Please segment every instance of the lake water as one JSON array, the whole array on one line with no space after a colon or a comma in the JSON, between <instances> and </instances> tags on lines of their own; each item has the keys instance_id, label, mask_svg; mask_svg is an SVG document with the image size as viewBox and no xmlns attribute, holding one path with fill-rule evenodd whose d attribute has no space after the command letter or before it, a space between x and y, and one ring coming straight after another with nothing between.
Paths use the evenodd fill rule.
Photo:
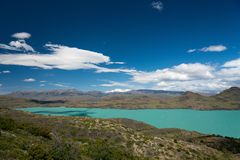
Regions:
<instances>
[{"instance_id":1,"label":"lake water","mask_svg":"<svg viewBox=\"0 0 240 160\"><path fill-rule=\"evenodd\" d=\"M121 109L111 109L89 108L76 108L54 107L56 108L48 107L35 107L33 108L22 108L18 110L22 110L37 114L49 115L60 116L87 116L97 118L127 118L135 120L144 122L154 126L158 128L177 128L209 134L217 134L219 135L240 138L240 110L232 110L228 111L224 110L204 111L195 110L187 109L137 109L133 110Z\"/></svg>"}]
</instances>

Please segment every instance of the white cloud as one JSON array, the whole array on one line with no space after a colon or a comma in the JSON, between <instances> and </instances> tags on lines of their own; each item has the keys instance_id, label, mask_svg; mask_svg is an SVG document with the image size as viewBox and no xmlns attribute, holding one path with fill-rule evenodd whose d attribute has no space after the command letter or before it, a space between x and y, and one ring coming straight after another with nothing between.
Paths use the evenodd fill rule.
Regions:
<instances>
[{"instance_id":1,"label":"white cloud","mask_svg":"<svg viewBox=\"0 0 240 160\"><path fill-rule=\"evenodd\" d=\"M45 84L41 84L38 86L43 87L45 86Z\"/></svg>"},{"instance_id":2,"label":"white cloud","mask_svg":"<svg viewBox=\"0 0 240 160\"><path fill-rule=\"evenodd\" d=\"M67 70L88 69L94 69L100 72L120 72L120 70L116 69L109 69L102 67L97 66L98 64L111 62L110 57L106 56L101 53L80 49L73 47L64 46L53 44L46 44L46 48L52 53L48 54L31 54L27 53L15 54L0 54L0 64L9 65L17 65L26 66L37 67L45 69L55 69L53 68Z\"/></svg>"},{"instance_id":3,"label":"white cloud","mask_svg":"<svg viewBox=\"0 0 240 160\"><path fill-rule=\"evenodd\" d=\"M121 93L124 92L132 91L129 89L112 89L114 90L106 91L106 93L108 93L121 92Z\"/></svg>"},{"instance_id":4,"label":"white cloud","mask_svg":"<svg viewBox=\"0 0 240 160\"><path fill-rule=\"evenodd\" d=\"M205 47L201 49L200 50L200 51L205 52L221 52L227 50L227 47L222 45L210 45L212 46Z\"/></svg>"},{"instance_id":5,"label":"white cloud","mask_svg":"<svg viewBox=\"0 0 240 160\"><path fill-rule=\"evenodd\" d=\"M11 72L7 70L3 70L5 71L2 71L2 73L11 73Z\"/></svg>"},{"instance_id":6,"label":"white cloud","mask_svg":"<svg viewBox=\"0 0 240 160\"><path fill-rule=\"evenodd\" d=\"M129 87L130 85L126 83L117 82L113 81L107 81L108 83L101 84L98 86L109 87L117 87L115 86L124 87Z\"/></svg>"},{"instance_id":7,"label":"white cloud","mask_svg":"<svg viewBox=\"0 0 240 160\"><path fill-rule=\"evenodd\" d=\"M2 85L3 84L0 84L0 88Z\"/></svg>"},{"instance_id":8,"label":"white cloud","mask_svg":"<svg viewBox=\"0 0 240 160\"><path fill-rule=\"evenodd\" d=\"M160 1L153 1L151 4L152 8L153 8L159 11L163 10L163 3Z\"/></svg>"},{"instance_id":9,"label":"white cloud","mask_svg":"<svg viewBox=\"0 0 240 160\"><path fill-rule=\"evenodd\" d=\"M225 63L224 63L223 67L240 67L240 58L237 59L233 60L232 60Z\"/></svg>"},{"instance_id":10,"label":"white cloud","mask_svg":"<svg viewBox=\"0 0 240 160\"><path fill-rule=\"evenodd\" d=\"M54 44L46 44L45 46L49 53L31 53L35 50L30 48L23 39L11 42L9 46L8 45L0 44L0 48L10 50L23 51L23 53L0 53L0 64L5 65L16 65L34 67L45 69L57 69L68 70L89 69L93 69L97 73L103 73L107 72L118 73L123 73L130 76L130 81L124 82L107 81L107 82L97 86L110 87L131 88L131 89L142 88L146 88L170 90L179 90L206 91L218 91L233 86L240 86L240 58L227 62L219 66L213 66L208 64L194 63L184 63L167 68L162 68L152 71L140 71L135 69L125 68L110 68L103 67L103 65L118 64L124 64L124 62L111 62L110 58L104 54L72 47ZM227 47L220 45L216 45L207 47L199 49L190 49L188 53L199 52L220 52L226 50ZM47 85L51 85L59 87L69 87L61 83L47 83ZM126 91L130 89L119 89L118 88L108 92L122 91ZM28 78L23 81L30 82L36 81L32 78ZM40 83L45 83L45 81L40 81Z\"/></svg>"},{"instance_id":11,"label":"white cloud","mask_svg":"<svg viewBox=\"0 0 240 160\"><path fill-rule=\"evenodd\" d=\"M31 52L35 52L35 50L29 45L24 41L26 40L19 40L15 41L12 41L9 43L10 47L15 48L17 52L18 51L22 51L29 52L27 51Z\"/></svg>"},{"instance_id":12,"label":"white cloud","mask_svg":"<svg viewBox=\"0 0 240 160\"><path fill-rule=\"evenodd\" d=\"M61 84L54 84L55 86L62 87L67 87L65 85Z\"/></svg>"},{"instance_id":13,"label":"white cloud","mask_svg":"<svg viewBox=\"0 0 240 160\"><path fill-rule=\"evenodd\" d=\"M227 48L227 47L223 45L209 45L211 46L201 48L199 49L190 49L186 52L190 53L197 52L197 51L202 52L222 52L228 49Z\"/></svg>"},{"instance_id":14,"label":"white cloud","mask_svg":"<svg viewBox=\"0 0 240 160\"><path fill-rule=\"evenodd\" d=\"M49 83L49 85L50 85L62 88L69 88L71 87L63 83Z\"/></svg>"},{"instance_id":15,"label":"white cloud","mask_svg":"<svg viewBox=\"0 0 240 160\"><path fill-rule=\"evenodd\" d=\"M31 37L31 34L24 32L18 32L20 33L16 33L11 36L18 39L27 39Z\"/></svg>"},{"instance_id":16,"label":"white cloud","mask_svg":"<svg viewBox=\"0 0 240 160\"><path fill-rule=\"evenodd\" d=\"M185 64L185 63L169 68L158 69L154 71L149 72L141 71L136 71L127 74L131 75L132 82L131 85L136 84L141 84L145 86L145 88L157 89L166 90L187 91L187 90L199 92L217 92L230 87L235 86L240 87L240 66L239 59L226 62L224 65L220 66L214 65L216 66L208 65L209 64L193 63Z\"/></svg>"},{"instance_id":17,"label":"white cloud","mask_svg":"<svg viewBox=\"0 0 240 160\"><path fill-rule=\"evenodd\" d=\"M183 81L197 79L203 79L212 78L215 76L211 73L214 69L213 67L208 65L198 63L188 64L183 64L185 63L178 65L171 68L159 69L155 71L151 72L147 72L139 71L131 73L129 74L133 76L132 79L135 82L140 83L144 83L159 82L163 80L172 80Z\"/></svg>"},{"instance_id":18,"label":"white cloud","mask_svg":"<svg viewBox=\"0 0 240 160\"><path fill-rule=\"evenodd\" d=\"M231 68L223 68L216 73L218 76L218 77L222 77L220 78L227 81L237 81L239 80L240 82L240 67L235 67Z\"/></svg>"},{"instance_id":19,"label":"white cloud","mask_svg":"<svg viewBox=\"0 0 240 160\"><path fill-rule=\"evenodd\" d=\"M21 50L15 47L10 46L5 44L0 44L0 49L8 50L17 51L21 51Z\"/></svg>"},{"instance_id":20,"label":"white cloud","mask_svg":"<svg viewBox=\"0 0 240 160\"><path fill-rule=\"evenodd\" d=\"M191 53L192 53L198 50L195 49L190 49L186 52Z\"/></svg>"},{"instance_id":21,"label":"white cloud","mask_svg":"<svg viewBox=\"0 0 240 160\"><path fill-rule=\"evenodd\" d=\"M16 33L11 36L13 37L19 39L15 41L11 41L9 44L9 45L4 44L0 44L0 49L2 49L14 51L32 52L36 52L35 51L33 48L33 47L26 43L25 39L27 39L31 37L31 35L30 34L25 32L20 32L22 33Z\"/></svg>"},{"instance_id":22,"label":"white cloud","mask_svg":"<svg viewBox=\"0 0 240 160\"><path fill-rule=\"evenodd\" d=\"M120 73L118 72L129 73L136 72L136 70L134 69L120 68L110 68L100 67L96 67L98 68L94 68L96 69L96 73Z\"/></svg>"},{"instance_id":23,"label":"white cloud","mask_svg":"<svg viewBox=\"0 0 240 160\"><path fill-rule=\"evenodd\" d=\"M33 78L28 78L23 80L25 82L33 82L37 81Z\"/></svg>"},{"instance_id":24,"label":"white cloud","mask_svg":"<svg viewBox=\"0 0 240 160\"><path fill-rule=\"evenodd\" d=\"M198 80L180 81L163 81L158 83L156 87L156 89L166 90L179 91L187 91L204 92L213 92L229 88L232 86L223 81L216 79L207 79L209 80L203 79L205 80Z\"/></svg>"},{"instance_id":25,"label":"white cloud","mask_svg":"<svg viewBox=\"0 0 240 160\"><path fill-rule=\"evenodd\" d=\"M240 58L237 59L225 62L222 66L222 67L217 74L218 74L219 77L223 77L221 78L228 81L240 81Z\"/></svg>"},{"instance_id":26,"label":"white cloud","mask_svg":"<svg viewBox=\"0 0 240 160\"><path fill-rule=\"evenodd\" d=\"M107 65L114 64L124 64L124 62L114 62L110 61L110 57L106 56L101 53L93 52L94 51L85 50L77 48L54 44L46 44L45 46L49 53L39 53L37 54L35 50L31 46L26 43L24 39L29 38L32 36L28 33L22 32L24 33L17 33L12 36L19 39L16 41L11 41L8 45L4 44L0 44L1 49L20 51L24 53L0 53L0 64L5 65L16 65L34 67L38 67L44 69L61 69L66 70L89 69L94 69L97 73L110 72L130 72L130 69L120 69L102 67L97 65L103 64Z\"/></svg>"},{"instance_id":27,"label":"white cloud","mask_svg":"<svg viewBox=\"0 0 240 160\"><path fill-rule=\"evenodd\" d=\"M1 72L0 73L7 74L12 72L8 70L7 70L5 70Z\"/></svg>"},{"instance_id":28,"label":"white cloud","mask_svg":"<svg viewBox=\"0 0 240 160\"><path fill-rule=\"evenodd\" d=\"M125 64L125 62L107 62L107 64Z\"/></svg>"}]
</instances>

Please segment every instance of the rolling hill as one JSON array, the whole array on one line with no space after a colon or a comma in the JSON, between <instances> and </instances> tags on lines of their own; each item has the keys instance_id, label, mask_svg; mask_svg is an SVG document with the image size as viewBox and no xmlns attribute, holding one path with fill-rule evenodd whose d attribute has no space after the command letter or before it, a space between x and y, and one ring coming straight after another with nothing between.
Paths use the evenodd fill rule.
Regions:
<instances>
[{"instance_id":1,"label":"rolling hill","mask_svg":"<svg viewBox=\"0 0 240 160\"><path fill-rule=\"evenodd\" d=\"M6 95L6 97L19 98L23 98L30 102L39 103L39 105L43 104L49 106L53 106L59 104L63 105L67 107L101 107L122 108L126 108L130 109L137 108L185 108L213 110L216 109L240 109L240 88L236 87L232 87L219 93L219 94L208 96L197 93L186 91L188 92L182 92L154 90L135 90L127 92L121 93L105 93L97 91L85 92L74 90L63 90L41 91L16 92Z\"/></svg>"}]
</instances>

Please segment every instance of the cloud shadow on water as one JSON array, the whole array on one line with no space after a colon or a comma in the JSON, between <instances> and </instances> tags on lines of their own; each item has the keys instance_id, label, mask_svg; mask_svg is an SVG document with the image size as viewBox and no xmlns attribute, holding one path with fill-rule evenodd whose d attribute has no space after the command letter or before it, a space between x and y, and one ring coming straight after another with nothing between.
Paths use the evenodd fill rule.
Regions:
<instances>
[{"instance_id":1,"label":"cloud shadow on water","mask_svg":"<svg viewBox=\"0 0 240 160\"><path fill-rule=\"evenodd\" d=\"M36 114L52 115L57 115L72 116L87 117L92 117L89 115L94 114L94 112L90 112L86 110L84 111L54 111L50 110L52 111L36 111L30 112Z\"/></svg>"}]
</instances>

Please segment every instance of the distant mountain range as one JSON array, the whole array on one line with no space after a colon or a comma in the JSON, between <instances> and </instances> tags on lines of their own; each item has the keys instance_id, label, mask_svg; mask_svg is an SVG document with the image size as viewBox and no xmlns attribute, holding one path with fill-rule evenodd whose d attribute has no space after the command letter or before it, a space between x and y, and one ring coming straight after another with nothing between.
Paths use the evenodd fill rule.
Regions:
<instances>
[{"instance_id":1,"label":"distant mountain range","mask_svg":"<svg viewBox=\"0 0 240 160\"><path fill-rule=\"evenodd\" d=\"M126 92L113 92L109 93L98 91L89 91L85 92L73 89L69 89L65 90L58 90L38 91L19 91L8 94L8 96L20 98L42 99L60 98L86 96L100 97L104 96L115 95L156 95L175 96L179 96L184 94L185 92L178 91L174 91L156 90L149 90L145 89L137 90L133 90Z\"/></svg>"},{"instance_id":2,"label":"distant mountain range","mask_svg":"<svg viewBox=\"0 0 240 160\"><path fill-rule=\"evenodd\" d=\"M31 100L31 102L48 105L52 105L60 103L64 103L65 106L78 107L102 107L125 108L182 108L205 109L240 109L240 88L236 87L232 87L226 90L225 90L218 94L209 96L187 91L187 92L166 91L160 90L134 90L126 92L122 92L106 93L98 91L94 91L84 92L76 90L61 90L39 91L14 92L10 94L6 95L7 97L22 98L26 99Z\"/></svg>"}]
</instances>

